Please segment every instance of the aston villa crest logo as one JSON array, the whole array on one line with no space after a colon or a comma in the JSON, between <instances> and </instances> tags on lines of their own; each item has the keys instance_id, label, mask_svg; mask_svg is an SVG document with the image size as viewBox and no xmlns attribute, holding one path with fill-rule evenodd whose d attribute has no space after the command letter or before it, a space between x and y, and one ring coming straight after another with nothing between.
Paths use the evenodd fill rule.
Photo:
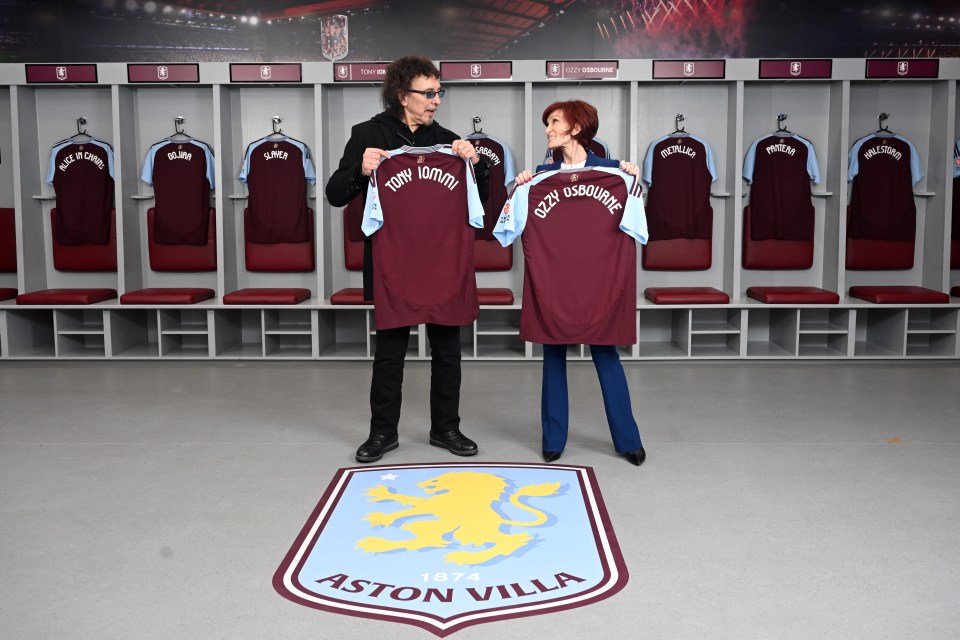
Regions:
<instances>
[{"instance_id":1,"label":"aston villa crest logo","mask_svg":"<svg viewBox=\"0 0 960 640\"><path fill-rule=\"evenodd\" d=\"M799 76L801 73L801 62L797 61L790 63L790 74L793 76Z\"/></svg>"},{"instance_id":2,"label":"aston villa crest logo","mask_svg":"<svg viewBox=\"0 0 960 640\"><path fill-rule=\"evenodd\" d=\"M337 74L339 78L344 78L344 79L348 77L348 67L345 65L337 65Z\"/></svg>"},{"instance_id":3,"label":"aston villa crest logo","mask_svg":"<svg viewBox=\"0 0 960 640\"><path fill-rule=\"evenodd\" d=\"M347 56L348 52L348 17L345 15L333 15L322 18L321 23L321 52L324 57L334 62Z\"/></svg>"},{"instance_id":4,"label":"aston villa crest logo","mask_svg":"<svg viewBox=\"0 0 960 640\"><path fill-rule=\"evenodd\" d=\"M685 62L683 66L683 76L693 76L695 72L695 62Z\"/></svg>"},{"instance_id":5,"label":"aston villa crest logo","mask_svg":"<svg viewBox=\"0 0 960 640\"><path fill-rule=\"evenodd\" d=\"M898 75L904 76L908 74L909 70L909 63L906 61L898 61L897 66L897 71Z\"/></svg>"},{"instance_id":6,"label":"aston villa crest logo","mask_svg":"<svg viewBox=\"0 0 960 640\"><path fill-rule=\"evenodd\" d=\"M419 156L417 156L417 163L419 164L423 164L425 160L425 156L421 155Z\"/></svg>"},{"instance_id":7,"label":"aston villa crest logo","mask_svg":"<svg viewBox=\"0 0 960 640\"><path fill-rule=\"evenodd\" d=\"M579 174L577 173L573 173L572 175L571 173L570 180L572 182L577 182L579 179Z\"/></svg>"},{"instance_id":8,"label":"aston villa crest logo","mask_svg":"<svg viewBox=\"0 0 960 640\"><path fill-rule=\"evenodd\" d=\"M169 72L168 67L164 66L157 66L157 73L158 79L162 80L166 80L169 76Z\"/></svg>"},{"instance_id":9,"label":"aston villa crest logo","mask_svg":"<svg viewBox=\"0 0 960 640\"><path fill-rule=\"evenodd\" d=\"M549 65L549 73L551 77L556 77L560 75L560 64L554 63Z\"/></svg>"},{"instance_id":10,"label":"aston villa crest logo","mask_svg":"<svg viewBox=\"0 0 960 640\"><path fill-rule=\"evenodd\" d=\"M335 613L400 622L418 626L442 637L471 625L497 620L534 615L591 604L616 594L627 584L628 576L591 468L586 467L510 463L422 464L340 469L273 578L275 589L283 596L299 604Z\"/></svg>"},{"instance_id":11,"label":"aston villa crest logo","mask_svg":"<svg viewBox=\"0 0 960 640\"><path fill-rule=\"evenodd\" d=\"M482 75L482 64L471 64L470 71L471 77L476 78L480 78Z\"/></svg>"},{"instance_id":12,"label":"aston villa crest logo","mask_svg":"<svg viewBox=\"0 0 960 640\"><path fill-rule=\"evenodd\" d=\"M56 76L58 80L63 81L67 79L68 74L67 67L62 66L58 66L56 69Z\"/></svg>"},{"instance_id":13,"label":"aston villa crest logo","mask_svg":"<svg viewBox=\"0 0 960 640\"><path fill-rule=\"evenodd\" d=\"M260 68L260 75L262 79L266 80L270 79L272 75L272 71L271 66L267 65L261 65Z\"/></svg>"}]
</instances>

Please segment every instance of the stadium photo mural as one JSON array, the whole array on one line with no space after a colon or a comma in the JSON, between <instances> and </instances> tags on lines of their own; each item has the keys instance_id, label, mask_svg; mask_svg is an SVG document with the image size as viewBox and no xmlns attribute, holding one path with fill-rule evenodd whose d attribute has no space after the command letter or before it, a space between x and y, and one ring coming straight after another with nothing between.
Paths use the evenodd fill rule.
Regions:
<instances>
[{"instance_id":1,"label":"stadium photo mural","mask_svg":"<svg viewBox=\"0 0 960 640\"><path fill-rule=\"evenodd\" d=\"M432 0L340 0L333 2L230 0L82 0L65 3L8 0L0 17L0 62L148 62L391 60L415 50L433 59L545 59L561 41L567 56L586 58L714 58L818 56L827 57L956 57L960 48L960 7L952 0L931 0L880 4L861 0L761 2L757 0L543 0L516 2L485 0L461 3Z\"/></svg>"}]
</instances>

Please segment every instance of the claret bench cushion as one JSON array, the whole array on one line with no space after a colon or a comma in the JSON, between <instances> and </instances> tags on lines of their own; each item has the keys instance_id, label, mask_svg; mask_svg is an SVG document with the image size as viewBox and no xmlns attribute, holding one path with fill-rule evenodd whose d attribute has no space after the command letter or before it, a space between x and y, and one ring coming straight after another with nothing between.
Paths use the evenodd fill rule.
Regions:
<instances>
[{"instance_id":1,"label":"claret bench cushion","mask_svg":"<svg viewBox=\"0 0 960 640\"><path fill-rule=\"evenodd\" d=\"M224 295L223 300L224 304L240 305L271 304L295 305L311 297L311 290L303 288L246 288Z\"/></svg>"},{"instance_id":2,"label":"claret bench cushion","mask_svg":"<svg viewBox=\"0 0 960 640\"><path fill-rule=\"evenodd\" d=\"M879 304L943 304L949 302L949 297L947 293L917 286L852 286L849 291L851 296Z\"/></svg>"},{"instance_id":3,"label":"claret bench cushion","mask_svg":"<svg viewBox=\"0 0 960 640\"><path fill-rule=\"evenodd\" d=\"M192 304L212 298L215 294L214 290L207 288L148 288L126 293L120 297L120 304L161 305Z\"/></svg>"},{"instance_id":4,"label":"claret bench cushion","mask_svg":"<svg viewBox=\"0 0 960 640\"><path fill-rule=\"evenodd\" d=\"M747 296L768 304L838 304L840 300L838 293L815 287L803 286L756 286L747 288Z\"/></svg>"},{"instance_id":5,"label":"claret bench cushion","mask_svg":"<svg viewBox=\"0 0 960 640\"><path fill-rule=\"evenodd\" d=\"M730 300L729 295L719 290L709 287L648 287L644 293L645 297L655 304L672 305L707 304L727 304Z\"/></svg>"},{"instance_id":6,"label":"claret bench cushion","mask_svg":"<svg viewBox=\"0 0 960 640\"><path fill-rule=\"evenodd\" d=\"M116 298L117 294L116 290L107 288L77 288L73 289L54 289L40 290L23 294L17 296L16 301L17 305L88 305Z\"/></svg>"}]
</instances>

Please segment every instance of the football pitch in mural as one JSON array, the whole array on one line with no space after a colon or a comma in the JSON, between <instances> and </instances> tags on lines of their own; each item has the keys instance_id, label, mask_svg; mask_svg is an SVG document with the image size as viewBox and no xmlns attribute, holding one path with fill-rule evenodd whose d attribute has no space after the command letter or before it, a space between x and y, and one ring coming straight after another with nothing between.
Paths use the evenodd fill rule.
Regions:
<instances>
[{"instance_id":1,"label":"football pitch in mural","mask_svg":"<svg viewBox=\"0 0 960 640\"><path fill-rule=\"evenodd\" d=\"M407 623L444 636L471 625L588 605L616 594L627 584L628 575L592 469L587 467L510 463L418 464L340 469L275 574L273 587L283 596L299 604L334 613Z\"/></svg>"},{"instance_id":2,"label":"football pitch in mural","mask_svg":"<svg viewBox=\"0 0 960 640\"><path fill-rule=\"evenodd\" d=\"M315 3L298 0L77 0L73 2L35 2L31 0L6 0L0 13L0 62L108 62L317 61L321 60L386 61L414 52L440 60L512 60L556 58L560 42L563 57L592 59L627 58L850 57L955 57L960 54L960 6L953 0L897 1L881 4L861 0L761 2L757 0L541 0L518 2L475 0L469 3L444 3L433 0L343 0Z\"/></svg>"}]
</instances>

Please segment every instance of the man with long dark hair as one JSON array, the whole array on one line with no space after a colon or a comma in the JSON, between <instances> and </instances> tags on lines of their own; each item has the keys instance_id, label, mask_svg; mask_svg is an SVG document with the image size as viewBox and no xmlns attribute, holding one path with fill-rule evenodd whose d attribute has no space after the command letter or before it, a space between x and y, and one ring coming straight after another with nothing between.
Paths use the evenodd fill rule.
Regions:
<instances>
[{"instance_id":1,"label":"man with long dark hair","mask_svg":"<svg viewBox=\"0 0 960 640\"><path fill-rule=\"evenodd\" d=\"M481 201L487 199L489 179L489 165L477 155L473 146L433 120L444 93L440 85L440 72L429 59L418 56L405 56L388 65L381 91L384 112L353 127L338 168L329 179L325 192L331 205L341 208L357 197L365 198L371 176L381 161L390 157L389 151L405 146L420 147L451 145L453 152L472 163ZM377 330L370 399L371 417L369 437L357 450L356 459L361 462L373 462L397 447L404 362L409 340L410 326ZM461 350L459 326L426 323L426 330L431 349L431 416L430 443L462 456L476 455L478 445L460 432L459 401L461 377ZM363 282L365 300L373 300L375 279L384 275L374 273L373 244L368 236L364 244Z\"/></svg>"}]
</instances>

